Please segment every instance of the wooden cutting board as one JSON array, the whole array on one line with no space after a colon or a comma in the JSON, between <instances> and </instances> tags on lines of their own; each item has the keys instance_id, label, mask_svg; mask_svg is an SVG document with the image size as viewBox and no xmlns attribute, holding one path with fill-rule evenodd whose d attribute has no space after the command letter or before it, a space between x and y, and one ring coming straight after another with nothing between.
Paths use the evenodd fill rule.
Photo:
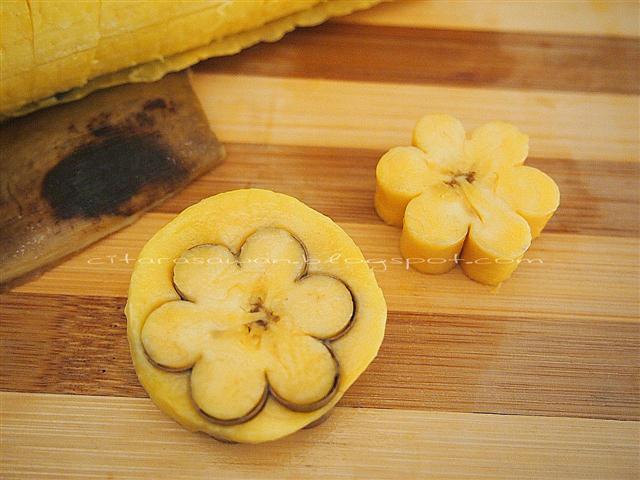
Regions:
<instances>
[{"instance_id":1,"label":"wooden cutting board","mask_svg":"<svg viewBox=\"0 0 640 480\"><path fill-rule=\"evenodd\" d=\"M7 478L365 478L412 479L435 478L557 478L634 479L640 475L639 168L638 5L634 2L473 2L410 1L386 5L312 29L296 31L278 43L258 46L233 57L208 61L195 68L194 85L203 107L228 151L227 161L122 231L112 235L33 281L1 296L0 395L2 414L2 477ZM158 411L138 383L129 358L123 309L131 270L141 247L153 233L191 203L226 190L251 186L274 189L297 197L339 222L362 248L383 288L389 307L387 334L378 358L350 390L326 424L269 445L224 445L182 429ZM379 156L390 147L408 143L414 121L429 110L456 114L469 129L494 118L513 122L531 136L531 163L553 176L562 191L561 207L512 279L496 290L469 281L459 270L437 277L410 272L397 262L399 230L382 224L373 210L374 169Z\"/></svg>"}]
</instances>

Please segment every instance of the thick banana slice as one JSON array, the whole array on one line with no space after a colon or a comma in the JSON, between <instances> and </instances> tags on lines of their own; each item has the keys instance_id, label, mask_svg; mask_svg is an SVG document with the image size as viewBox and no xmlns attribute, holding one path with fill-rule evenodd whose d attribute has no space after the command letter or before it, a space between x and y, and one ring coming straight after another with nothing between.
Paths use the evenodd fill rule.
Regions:
<instances>
[{"instance_id":1,"label":"thick banana slice","mask_svg":"<svg viewBox=\"0 0 640 480\"><path fill-rule=\"evenodd\" d=\"M376 169L377 186L375 204L379 216L387 223L403 227L401 239L401 252L417 270L427 273L445 273L458 262L470 278L485 284L498 284L510 277L534 238L538 236L559 205L559 190L554 181L540 170L523 165L528 152L528 137L512 125L501 122L492 122L477 128L467 140L462 123L449 115L427 115L417 123L413 136L413 147L394 147L381 158Z\"/></svg>"},{"instance_id":2,"label":"thick banana slice","mask_svg":"<svg viewBox=\"0 0 640 480\"><path fill-rule=\"evenodd\" d=\"M256 443L282 437L317 421L326 414L373 359L383 338L387 310L381 292L360 251L340 228L327 218L291 197L263 190L240 190L215 196L189 208L156 234L145 247L132 276L127 307L128 331L133 359L140 381L161 409L191 430L200 430L223 440Z\"/></svg>"}]
</instances>

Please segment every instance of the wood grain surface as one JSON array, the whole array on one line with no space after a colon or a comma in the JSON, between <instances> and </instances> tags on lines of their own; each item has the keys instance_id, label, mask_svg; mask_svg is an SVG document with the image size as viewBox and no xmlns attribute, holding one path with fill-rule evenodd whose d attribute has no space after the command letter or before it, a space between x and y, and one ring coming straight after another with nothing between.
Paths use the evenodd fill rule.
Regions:
<instances>
[{"instance_id":1,"label":"wood grain surface","mask_svg":"<svg viewBox=\"0 0 640 480\"><path fill-rule=\"evenodd\" d=\"M636 422L564 418L452 413L448 412L337 407L336 411L321 428L301 432L274 444L221 446L200 434L194 434L167 420L148 399L109 397L0 393L6 417L3 428L6 441L4 462L0 469L5 479L24 477L174 479L209 478L273 478L296 479L313 477L326 479L369 478L391 479L406 478L516 478L521 479L570 477L599 480L603 478L633 478L639 465L634 442L639 434ZM24 463L25 455L38 453L39 458Z\"/></svg>"},{"instance_id":2,"label":"wood grain surface","mask_svg":"<svg viewBox=\"0 0 640 480\"><path fill-rule=\"evenodd\" d=\"M445 83L450 85L507 87L580 92L638 93L640 86L640 72L637 66L640 59L640 47L635 39L529 34L506 32L472 32L468 31L327 23L316 28L297 30L275 44L262 44L234 57L212 59L195 67L196 73L220 73L295 78L319 78L356 81L399 82L405 84ZM302 55L293 63L291 58L301 51L312 51L313 55ZM570 63L571 69L556 68ZM340 61L336 61L336 51L340 51Z\"/></svg>"},{"instance_id":3,"label":"wood grain surface","mask_svg":"<svg viewBox=\"0 0 640 480\"><path fill-rule=\"evenodd\" d=\"M108 237L36 279L0 297L0 340L1 478L368 478L411 479L434 478L554 478L633 479L640 477L640 319L639 8L637 2L544 1L407 1L382 5L316 28L295 31L276 44L258 45L234 57L206 61L195 68L194 85L211 125L228 150L227 161L127 228ZM142 246L156 230L193 202L222 191L248 187L268 188L293 195L337 221L361 247L384 292L389 308L387 333L378 357L349 391L325 425L262 446L223 445L177 426L152 404L137 381L129 356L124 313L129 277ZM441 276L421 275L405 267L398 252L399 230L382 224L373 208L375 162L388 148L409 143L413 123L426 112L441 111L457 115L469 129L495 118L514 122L531 137L531 164L549 173L561 187L561 207L512 279L497 289L475 284L457 270Z\"/></svg>"}]
</instances>

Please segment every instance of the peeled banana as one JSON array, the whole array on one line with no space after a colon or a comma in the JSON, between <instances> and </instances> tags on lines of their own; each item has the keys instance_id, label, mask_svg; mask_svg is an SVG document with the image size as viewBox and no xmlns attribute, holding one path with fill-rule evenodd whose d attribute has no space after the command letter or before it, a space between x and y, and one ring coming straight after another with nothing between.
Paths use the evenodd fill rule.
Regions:
<instances>
[{"instance_id":1,"label":"peeled banana","mask_svg":"<svg viewBox=\"0 0 640 480\"><path fill-rule=\"evenodd\" d=\"M97 89L128 82L156 80L168 72L183 69L205 58L232 54L260 41L275 41L297 26L315 25L333 16L342 15L371 6L381 0L145 0L141 1L119 0L58 1L42 0L1 0L0 5L0 117L16 116L63 101L80 98Z\"/></svg>"}]
</instances>

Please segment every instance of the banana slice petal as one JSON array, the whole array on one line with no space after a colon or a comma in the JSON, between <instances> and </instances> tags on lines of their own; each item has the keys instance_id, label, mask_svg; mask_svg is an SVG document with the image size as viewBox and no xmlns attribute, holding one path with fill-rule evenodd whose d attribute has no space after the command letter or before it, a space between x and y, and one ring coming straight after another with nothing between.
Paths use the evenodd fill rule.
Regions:
<instances>
[{"instance_id":1,"label":"banana slice petal","mask_svg":"<svg viewBox=\"0 0 640 480\"><path fill-rule=\"evenodd\" d=\"M395 147L388 151L380 160L376 169L377 185L375 203L377 212L387 223L398 226L402 226L404 212L409 202L430 186L442 181L445 177L428 160L424 152L417 147Z\"/></svg>"},{"instance_id":2,"label":"banana slice petal","mask_svg":"<svg viewBox=\"0 0 640 480\"><path fill-rule=\"evenodd\" d=\"M528 154L529 138L513 125L503 122L494 121L483 125L475 129L466 145L468 156L474 159L475 169L480 175L486 175L498 171L502 168L523 164Z\"/></svg>"},{"instance_id":3,"label":"banana slice petal","mask_svg":"<svg viewBox=\"0 0 640 480\"><path fill-rule=\"evenodd\" d=\"M191 372L191 397L202 413L214 422L225 425L229 425L247 422L260 413L267 400L267 383L260 351L246 347L238 333L225 332L221 334L213 334L200 360L196 362Z\"/></svg>"},{"instance_id":4,"label":"banana slice petal","mask_svg":"<svg viewBox=\"0 0 640 480\"><path fill-rule=\"evenodd\" d=\"M524 165L504 170L499 176L496 189L496 194L503 199L520 215L527 220L530 226L533 238L539 236L545 225L559 206L560 194L557 184L547 175L538 169Z\"/></svg>"},{"instance_id":5,"label":"banana slice petal","mask_svg":"<svg viewBox=\"0 0 640 480\"><path fill-rule=\"evenodd\" d=\"M284 301L282 309L284 318L294 323L296 327L306 334L319 339L334 340L346 333L354 318L355 306L353 295L347 286L338 279L325 275L315 274L303 278L298 281L290 288Z\"/></svg>"},{"instance_id":6,"label":"banana slice petal","mask_svg":"<svg viewBox=\"0 0 640 480\"><path fill-rule=\"evenodd\" d=\"M173 274L173 281L175 289L183 299L201 303L209 303L222 300L228 300L232 290L239 280L240 266L237 259L228 248L220 245L199 245L188 250L178 259Z\"/></svg>"},{"instance_id":7,"label":"banana slice petal","mask_svg":"<svg viewBox=\"0 0 640 480\"><path fill-rule=\"evenodd\" d=\"M505 202L495 197L491 191L485 188L467 183L461 185L467 200L476 214L471 221L469 232L461 254L461 265L464 272L471 278L482 283L492 283L494 278L508 278L518 266L520 260L529 247L532 239L530 227L524 218L515 213Z\"/></svg>"},{"instance_id":8,"label":"banana slice petal","mask_svg":"<svg viewBox=\"0 0 640 480\"><path fill-rule=\"evenodd\" d=\"M400 246L403 256L408 259L415 259L414 268L425 273L444 273L455 266L457 257L461 250L468 231L472 215L466 206L463 198L458 191L442 184L433 187L412 201L407 208L404 219L404 228L402 233Z\"/></svg>"},{"instance_id":9,"label":"banana slice petal","mask_svg":"<svg viewBox=\"0 0 640 480\"><path fill-rule=\"evenodd\" d=\"M413 144L424 152L427 156L429 160L433 161L445 170L450 170L455 167L458 167L464 156L465 136L465 131L461 122L457 119L449 115L439 114L425 116L418 121L414 129L413 136Z\"/></svg>"},{"instance_id":10,"label":"banana slice petal","mask_svg":"<svg viewBox=\"0 0 640 480\"><path fill-rule=\"evenodd\" d=\"M248 238L242 247L239 257L239 262L244 272L249 272L262 275L265 282L274 285L278 285L283 282L289 283L302 275L306 270L306 253L303 245L286 230L275 228L265 228L257 231Z\"/></svg>"},{"instance_id":11,"label":"banana slice petal","mask_svg":"<svg viewBox=\"0 0 640 480\"><path fill-rule=\"evenodd\" d=\"M273 396L282 404L291 410L304 412L316 410L327 403L335 393L339 377L339 366L331 350L325 343L306 335L299 335L293 343L290 336L281 334L270 335L270 346L272 353L267 370L267 376Z\"/></svg>"},{"instance_id":12,"label":"banana slice petal","mask_svg":"<svg viewBox=\"0 0 640 480\"><path fill-rule=\"evenodd\" d=\"M227 305L202 305L184 301L177 301L163 304L151 314L145 323L141 335L144 348L148 356L158 367L173 371L180 371L190 369L204 352L211 335L217 332L231 331L236 330L251 321L252 315L248 312L236 309Z\"/></svg>"}]
</instances>

